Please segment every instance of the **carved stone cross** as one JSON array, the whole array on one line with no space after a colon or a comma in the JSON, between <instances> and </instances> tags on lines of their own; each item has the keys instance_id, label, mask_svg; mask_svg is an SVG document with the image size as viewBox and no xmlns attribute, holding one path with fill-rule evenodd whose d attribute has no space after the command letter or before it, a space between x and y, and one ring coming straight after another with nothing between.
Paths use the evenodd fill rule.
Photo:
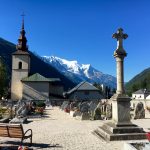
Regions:
<instances>
[{"instance_id":1,"label":"carved stone cross","mask_svg":"<svg viewBox=\"0 0 150 150\"><path fill-rule=\"evenodd\" d=\"M112 39L113 38L117 39L117 48L118 50L122 50L123 48L123 39L125 39L129 36L128 35L123 33L123 29L121 28L120 27L117 31L117 33L115 33L112 35Z\"/></svg>"}]
</instances>

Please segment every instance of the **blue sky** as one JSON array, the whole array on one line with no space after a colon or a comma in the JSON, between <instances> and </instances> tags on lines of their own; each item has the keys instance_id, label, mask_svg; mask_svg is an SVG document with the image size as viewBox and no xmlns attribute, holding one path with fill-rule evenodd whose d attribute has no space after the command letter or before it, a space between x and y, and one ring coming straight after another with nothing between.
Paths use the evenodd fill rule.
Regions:
<instances>
[{"instance_id":1,"label":"blue sky","mask_svg":"<svg viewBox=\"0 0 150 150\"><path fill-rule=\"evenodd\" d=\"M125 59L125 81L128 81L138 73L147 68L150 67L150 6L150 0L0 0L0 37L10 41L16 44L19 34L21 26L21 13L24 11L26 15L25 18L25 24L26 36L28 40L29 49L42 56L45 55L52 55L71 60L77 60L79 63L90 64L102 72L116 76L116 65L115 60L113 57L113 53L116 48L117 43L116 40L112 39L112 34L121 26L129 36L124 42L124 47L128 55Z\"/></svg>"}]
</instances>

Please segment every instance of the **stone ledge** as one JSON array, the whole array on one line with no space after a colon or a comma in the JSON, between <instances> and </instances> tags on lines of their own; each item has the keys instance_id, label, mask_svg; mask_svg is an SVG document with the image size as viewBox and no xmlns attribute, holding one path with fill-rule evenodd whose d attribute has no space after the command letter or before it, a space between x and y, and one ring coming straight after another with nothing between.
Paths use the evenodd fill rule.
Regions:
<instances>
[{"instance_id":1,"label":"stone ledge","mask_svg":"<svg viewBox=\"0 0 150 150\"><path fill-rule=\"evenodd\" d=\"M101 128L105 129L103 130L108 130L114 134L118 134L129 133L144 133L143 128L139 127L138 126L133 124L129 126L123 126L119 127L114 125L116 124L110 123L105 123Z\"/></svg>"},{"instance_id":2,"label":"stone ledge","mask_svg":"<svg viewBox=\"0 0 150 150\"><path fill-rule=\"evenodd\" d=\"M101 127L100 127L92 132L94 133L98 136L106 140L107 141L111 141L126 140L137 140L146 139L146 136L144 130L143 132L143 128L137 127L118 127L114 128L108 125L109 124L105 124Z\"/></svg>"}]
</instances>

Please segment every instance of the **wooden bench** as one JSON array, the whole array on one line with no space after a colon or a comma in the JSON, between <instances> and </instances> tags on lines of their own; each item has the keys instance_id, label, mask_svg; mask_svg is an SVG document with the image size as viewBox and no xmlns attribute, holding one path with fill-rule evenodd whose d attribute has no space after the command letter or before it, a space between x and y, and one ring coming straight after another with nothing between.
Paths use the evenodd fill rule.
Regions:
<instances>
[{"instance_id":1,"label":"wooden bench","mask_svg":"<svg viewBox=\"0 0 150 150\"><path fill-rule=\"evenodd\" d=\"M25 132L24 132L22 124L0 124L0 136L3 137L16 138L20 138L21 140L21 144L22 144L24 139L26 139L30 138L30 145L32 145L32 131L33 130L29 129Z\"/></svg>"}]
</instances>

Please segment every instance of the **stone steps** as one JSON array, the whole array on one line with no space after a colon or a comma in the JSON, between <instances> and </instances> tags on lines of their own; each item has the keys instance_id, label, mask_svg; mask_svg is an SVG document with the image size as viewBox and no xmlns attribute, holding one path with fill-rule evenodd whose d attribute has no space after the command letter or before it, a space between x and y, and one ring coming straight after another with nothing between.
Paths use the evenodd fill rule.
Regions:
<instances>
[{"instance_id":1,"label":"stone steps","mask_svg":"<svg viewBox=\"0 0 150 150\"><path fill-rule=\"evenodd\" d=\"M136 127L116 127L116 129L112 127L110 127L106 124L93 131L94 134L101 138L107 140L105 141L110 141L125 140L137 140L146 139L146 137L145 133L142 128Z\"/></svg>"},{"instance_id":2,"label":"stone steps","mask_svg":"<svg viewBox=\"0 0 150 150\"><path fill-rule=\"evenodd\" d=\"M110 125L105 124L100 128L104 128L102 129L107 130L115 134L130 133L143 133L144 131L142 130L144 129L137 126L133 126L127 127L129 126L125 127L114 127Z\"/></svg>"}]
</instances>

